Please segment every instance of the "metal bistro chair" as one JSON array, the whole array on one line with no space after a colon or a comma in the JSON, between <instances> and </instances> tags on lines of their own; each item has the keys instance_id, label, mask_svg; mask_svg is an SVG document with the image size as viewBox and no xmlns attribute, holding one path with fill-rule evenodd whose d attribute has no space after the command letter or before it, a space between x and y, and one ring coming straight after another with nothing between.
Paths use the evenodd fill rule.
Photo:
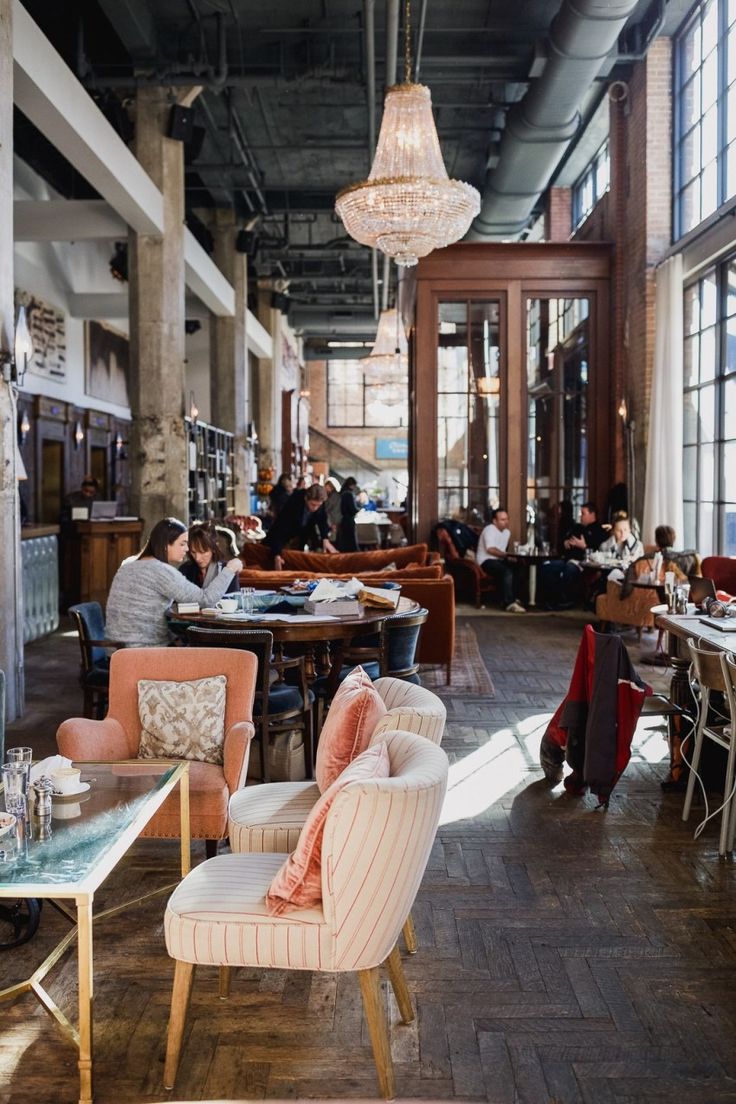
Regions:
<instances>
[{"instance_id":1,"label":"metal bistro chair","mask_svg":"<svg viewBox=\"0 0 736 1104\"><path fill-rule=\"evenodd\" d=\"M101 719L104 715L108 705L109 683L109 656L106 651L124 648L124 643L106 639L105 621L102 609L99 603L94 601L71 606L68 611L78 631L81 653L80 683L84 694L83 714L86 718Z\"/></svg>"},{"instance_id":2,"label":"metal bistro chair","mask_svg":"<svg viewBox=\"0 0 736 1104\"><path fill-rule=\"evenodd\" d=\"M688 638L687 644L692 658L695 675L700 687L700 696L694 746L682 817L685 822L689 818L697 773L704 741L708 739L728 751L724 785L724 798L721 814L721 828L719 842L719 855L724 856L733 846L733 805L732 794L736 761L736 742L734 731L736 723L736 700L733 675L736 670L736 665L718 650L708 647L703 647L704 641ZM712 709L711 696L714 691L723 693L728 705L728 716L708 716Z\"/></svg>"},{"instance_id":3,"label":"metal bistro chair","mask_svg":"<svg viewBox=\"0 0 736 1104\"><path fill-rule=\"evenodd\" d=\"M361 550L372 549L379 549L381 546L381 536L379 526L375 521L356 523L356 537Z\"/></svg>"},{"instance_id":4,"label":"metal bistro chair","mask_svg":"<svg viewBox=\"0 0 736 1104\"><path fill-rule=\"evenodd\" d=\"M187 638L190 644L199 647L220 647L237 648L254 653L258 660L258 680L253 710L255 723L260 732L261 779L270 783L269 749L271 736L299 728L303 730L306 777L311 778L313 774L313 727L312 710L314 695L307 686L305 657L273 657L273 634L267 631L233 630L190 626L187 630ZM288 685L283 679L284 671L295 671L297 685ZM271 671L277 671L277 682L271 682Z\"/></svg>"}]
</instances>

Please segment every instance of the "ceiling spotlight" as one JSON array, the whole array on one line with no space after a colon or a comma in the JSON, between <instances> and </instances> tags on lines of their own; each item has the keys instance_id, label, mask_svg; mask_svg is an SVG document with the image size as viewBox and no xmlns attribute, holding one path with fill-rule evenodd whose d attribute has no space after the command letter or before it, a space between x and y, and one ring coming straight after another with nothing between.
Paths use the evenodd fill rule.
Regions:
<instances>
[{"instance_id":1,"label":"ceiling spotlight","mask_svg":"<svg viewBox=\"0 0 736 1104\"><path fill-rule=\"evenodd\" d=\"M115 242L115 250L109 264L111 274L113 278L124 283L128 281L128 251L126 242Z\"/></svg>"}]
</instances>

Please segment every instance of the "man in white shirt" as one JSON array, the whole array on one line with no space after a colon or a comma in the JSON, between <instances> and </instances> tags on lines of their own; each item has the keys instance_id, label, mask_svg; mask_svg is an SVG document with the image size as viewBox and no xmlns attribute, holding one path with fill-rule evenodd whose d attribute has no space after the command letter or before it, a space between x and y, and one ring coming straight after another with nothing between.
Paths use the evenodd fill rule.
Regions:
<instances>
[{"instance_id":1,"label":"man in white shirt","mask_svg":"<svg viewBox=\"0 0 736 1104\"><path fill-rule=\"evenodd\" d=\"M492 512L490 524L484 528L479 538L476 553L476 563L487 574L497 580L503 608L512 613L525 613L524 607L515 597L515 578L513 569L510 564L507 550L510 537L508 512L502 508L498 508Z\"/></svg>"}]
</instances>

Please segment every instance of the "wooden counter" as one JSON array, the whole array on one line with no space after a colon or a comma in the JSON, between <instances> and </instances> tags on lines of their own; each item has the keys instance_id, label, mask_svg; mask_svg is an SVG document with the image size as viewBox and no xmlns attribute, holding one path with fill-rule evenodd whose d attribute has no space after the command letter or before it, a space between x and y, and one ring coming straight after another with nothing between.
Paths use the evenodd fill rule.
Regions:
<instances>
[{"instance_id":1,"label":"wooden counter","mask_svg":"<svg viewBox=\"0 0 736 1104\"><path fill-rule=\"evenodd\" d=\"M120 521L114 520L107 521L80 521L71 523L68 530L69 548L64 552L70 571L69 605L77 602L98 601L104 608L112 579L122 561L140 551L143 525L142 520Z\"/></svg>"}]
</instances>

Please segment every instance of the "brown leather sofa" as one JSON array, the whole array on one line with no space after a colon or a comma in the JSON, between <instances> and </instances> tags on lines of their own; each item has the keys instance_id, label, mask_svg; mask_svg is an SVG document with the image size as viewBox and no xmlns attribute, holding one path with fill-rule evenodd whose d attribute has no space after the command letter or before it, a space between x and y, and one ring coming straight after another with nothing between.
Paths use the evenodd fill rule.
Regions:
<instances>
[{"instance_id":1,"label":"brown leather sofa","mask_svg":"<svg viewBox=\"0 0 736 1104\"><path fill-rule=\"evenodd\" d=\"M421 543L397 548L349 553L335 553L307 552L285 549L281 552L285 571L327 573L331 575L347 573L354 574L370 571L380 571L394 564L398 569L414 563L422 566L439 561L439 554L429 551L427 544ZM246 544L240 554L245 566L268 571L274 569L274 558L271 549L263 544Z\"/></svg>"},{"instance_id":2,"label":"brown leather sofa","mask_svg":"<svg viewBox=\"0 0 736 1104\"><path fill-rule=\"evenodd\" d=\"M428 610L428 620L420 637L417 658L420 663L445 666L446 680L450 685L455 642L455 596L452 578L442 573L442 566L437 563L424 566L415 563L388 573L373 575L365 571L354 570L344 573L332 571L315 572L305 571L266 571L246 566L240 574L240 585L263 589L275 589L293 584L296 579L311 579L327 575L331 578L350 578L356 574L365 584L378 586L387 581L400 583L402 596L412 599ZM332 563L340 559L340 555L325 555L324 559ZM354 555L368 556L372 553L362 553Z\"/></svg>"}]
</instances>

